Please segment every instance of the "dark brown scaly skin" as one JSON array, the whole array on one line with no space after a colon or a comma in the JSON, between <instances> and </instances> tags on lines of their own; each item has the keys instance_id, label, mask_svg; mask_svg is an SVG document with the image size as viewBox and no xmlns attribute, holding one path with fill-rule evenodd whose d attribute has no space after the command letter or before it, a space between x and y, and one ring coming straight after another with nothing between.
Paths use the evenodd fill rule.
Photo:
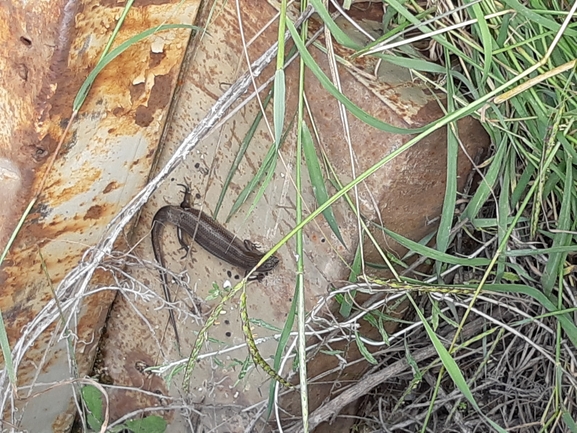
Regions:
<instances>
[{"instance_id":1,"label":"dark brown scaly skin","mask_svg":"<svg viewBox=\"0 0 577 433\"><path fill-rule=\"evenodd\" d=\"M184 199L180 206L165 206L159 209L153 219L151 237L155 258L162 268L166 268L160 239L165 225L172 225L177 228L179 242L188 254L189 247L182 236L186 234L211 254L230 264L248 272L255 268L265 254L259 251L256 245L249 240L241 240L215 220L198 209L191 207L190 202L190 191L185 186ZM279 261L276 256L272 256L255 270L258 274L268 272L276 267ZM160 271L165 299L171 304L171 297L165 272ZM180 341L173 310L169 309L169 319L174 330L178 349L180 353Z\"/></svg>"}]
</instances>

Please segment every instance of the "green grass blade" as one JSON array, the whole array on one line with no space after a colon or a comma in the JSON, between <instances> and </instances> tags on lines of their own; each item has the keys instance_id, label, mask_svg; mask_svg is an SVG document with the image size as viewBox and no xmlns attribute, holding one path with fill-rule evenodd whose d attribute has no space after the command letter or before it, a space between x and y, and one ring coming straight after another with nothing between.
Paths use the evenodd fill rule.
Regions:
<instances>
[{"instance_id":1,"label":"green grass blade","mask_svg":"<svg viewBox=\"0 0 577 433\"><path fill-rule=\"evenodd\" d=\"M284 126L286 96L284 69L279 69L275 72L274 85L274 108L273 113L275 140L276 147L279 149L282 138Z\"/></svg>"},{"instance_id":2,"label":"green grass blade","mask_svg":"<svg viewBox=\"0 0 577 433\"><path fill-rule=\"evenodd\" d=\"M460 220L473 220L478 215L480 210L486 202L489 197L494 194L493 190L499 175L501 171L502 163L507 152L507 148L504 138L497 147L496 153L492 157L493 161L483 178L471 200L466 207Z\"/></svg>"},{"instance_id":3,"label":"green grass blade","mask_svg":"<svg viewBox=\"0 0 577 433\"><path fill-rule=\"evenodd\" d=\"M459 149L459 145L457 139L458 132L456 122L449 124L446 128L446 134L447 140L446 149L446 184L442 211L436 239L437 245L437 250L442 253L446 252L450 241L450 234L453 224L457 194L457 161ZM447 88L447 110L450 112L454 111L454 88L452 80L448 75ZM441 262L437 262L436 271L439 276L441 272Z\"/></svg>"},{"instance_id":4,"label":"green grass blade","mask_svg":"<svg viewBox=\"0 0 577 433\"><path fill-rule=\"evenodd\" d=\"M357 331L354 334L356 344L359 350L359 353L363 356L366 361L373 365L377 365L379 363L378 362L370 352L362 340L360 335Z\"/></svg>"},{"instance_id":5,"label":"green grass blade","mask_svg":"<svg viewBox=\"0 0 577 433\"><path fill-rule=\"evenodd\" d=\"M248 199L251 193L255 191L259 183L263 180L263 185L257 193L260 197L268 185L267 179L270 180L275 170L278 156L278 148L273 144L269 149L263 161L256 174L241 192L233 204L230 212L227 221L233 216ZM281 146L286 140L287 135L291 129L294 121L294 116L289 126L285 132L282 140L281 141ZM250 217L250 212L246 212L246 218ZM256 204L257 200L254 200L251 209Z\"/></svg>"},{"instance_id":6,"label":"green grass blade","mask_svg":"<svg viewBox=\"0 0 577 433\"><path fill-rule=\"evenodd\" d=\"M521 16L534 23L547 29L557 32L561 27L561 25L554 21L547 18L543 15L532 10L528 8L516 0L503 0L503 3L520 14ZM568 29L565 32L566 35L573 37L577 37L577 31Z\"/></svg>"},{"instance_id":7,"label":"green grass blade","mask_svg":"<svg viewBox=\"0 0 577 433\"><path fill-rule=\"evenodd\" d=\"M497 224L498 243L501 244L507 235L509 219L511 211L510 202L510 194L511 174L512 166L514 163L515 158L514 154L510 154L511 157L504 169L502 185L498 201ZM499 282L505 270L505 263L506 257L503 255L497 259L496 282ZM512 222L513 225L516 222Z\"/></svg>"},{"instance_id":8,"label":"green grass blade","mask_svg":"<svg viewBox=\"0 0 577 433\"><path fill-rule=\"evenodd\" d=\"M5 323L3 319L3 314L0 313L0 347L1 347L5 365L4 368L6 369L11 384L15 389L17 382L16 375L13 362L11 350L6 330Z\"/></svg>"},{"instance_id":9,"label":"green grass blade","mask_svg":"<svg viewBox=\"0 0 577 433\"><path fill-rule=\"evenodd\" d=\"M564 331L574 347L577 347L577 327L570 315L558 311L558 307L541 291L527 285L507 284L493 284L485 286L486 290L502 292L518 293L526 295L534 299L542 305L547 310L551 313L554 313L559 321Z\"/></svg>"},{"instance_id":10,"label":"green grass blade","mask_svg":"<svg viewBox=\"0 0 577 433\"><path fill-rule=\"evenodd\" d=\"M81 391L82 399L87 410L87 422L90 428L96 431L101 429L104 420L103 405L103 400L101 392L99 389L92 385L87 385L82 387Z\"/></svg>"},{"instance_id":11,"label":"green grass blade","mask_svg":"<svg viewBox=\"0 0 577 433\"><path fill-rule=\"evenodd\" d=\"M379 228L401 245L416 253L430 258L434 260L450 264L475 267L476 266L487 266L491 260L483 258L465 258L453 256L449 254L440 252L435 249L411 240L375 223L371 222L371 225Z\"/></svg>"},{"instance_id":12,"label":"green grass blade","mask_svg":"<svg viewBox=\"0 0 577 433\"><path fill-rule=\"evenodd\" d=\"M253 120L250 127L243 140L232 164L230 169L228 171L227 176L223 183L223 188L222 188L214 210L213 217L216 219L225 198L229 193L229 187L232 180L237 171L240 164L246 153L246 152L263 117L263 113L259 111ZM263 102L263 107L265 111L272 98L272 92L269 93Z\"/></svg>"},{"instance_id":13,"label":"green grass blade","mask_svg":"<svg viewBox=\"0 0 577 433\"><path fill-rule=\"evenodd\" d=\"M563 421L567 424L567 428L568 427L570 432L575 433L577 433L577 424L569 412L565 409L562 414Z\"/></svg>"},{"instance_id":14,"label":"green grass blade","mask_svg":"<svg viewBox=\"0 0 577 433\"><path fill-rule=\"evenodd\" d=\"M474 397L460 369L453 358L444 346L428 323L427 320L411 296L408 296L424 327L430 340L433 344L447 372L453 381L454 383L464 396L484 419L496 430L502 433L506 433L506 430L503 429L483 414Z\"/></svg>"},{"instance_id":15,"label":"green grass blade","mask_svg":"<svg viewBox=\"0 0 577 433\"><path fill-rule=\"evenodd\" d=\"M103 60L105 56L109 53L110 49L120 30L134 2L134 0L128 0L125 5L121 14L111 35L108 39L107 43L102 52L99 62Z\"/></svg>"},{"instance_id":16,"label":"green grass blade","mask_svg":"<svg viewBox=\"0 0 577 433\"><path fill-rule=\"evenodd\" d=\"M564 187L559 216L556 229L560 231L554 234L553 248L572 247L577 250L576 246L573 243L573 237L569 231L575 229L575 221L572 221L571 214L571 209L574 204L572 196L575 187L573 177L572 157L566 153L566 158L565 162L566 166ZM561 251L550 254L541 280L545 293L550 294L559 277L559 272L562 272L564 262L568 253L562 250Z\"/></svg>"},{"instance_id":17,"label":"green grass blade","mask_svg":"<svg viewBox=\"0 0 577 433\"><path fill-rule=\"evenodd\" d=\"M313 193L319 205L325 204L329 197L324 180L321 168L314 145L313 138L307 125L303 122L302 129L302 138L303 150L310 180L313 189ZM333 212L332 207L328 207L323 213L324 217L331 229L342 245L346 248L346 245L341 234L339 227Z\"/></svg>"},{"instance_id":18,"label":"green grass blade","mask_svg":"<svg viewBox=\"0 0 577 433\"><path fill-rule=\"evenodd\" d=\"M329 30L337 42L339 44L343 46L351 49L358 50L362 48L359 44L352 40L335 22L332 18L331 15L321 0L309 0L310 4L315 8L315 10Z\"/></svg>"},{"instance_id":19,"label":"green grass blade","mask_svg":"<svg viewBox=\"0 0 577 433\"><path fill-rule=\"evenodd\" d=\"M362 271L362 250L360 245L358 245L357 248L348 281L352 283L358 281L358 277ZM345 318L349 317L352 310L353 302L356 295L356 290L351 290L342 297L342 301L340 305L339 313Z\"/></svg>"},{"instance_id":20,"label":"green grass blade","mask_svg":"<svg viewBox=\"0 0 577 433\"><path fill-rule=\"evenodd\" d=\"M483 51L484 58L482 63L483 63L482 79L478 85L480 87L485 87L487 79L489 78L492 67L492 53L495 43L492 37L480 3L474 3L469 10L473 18L477 19L477 23L472 26L474 31L478 31L478 38Z\"/></svg>"},{"instance_id":21,"label":"green grass blade","mask_svg":"<svg viewBox=\"0 0 577 433\"><path fill-rule=\"evenodd\" d=\"M244 204L250 195L256 188L261 180L266 176L267 171L274 171L274 167L276 167L276 161L277 157L276 146L272 145L269 150L259 169L255 175L247 185L241 192L233 204L227 220L228 221L232 215L237 212L240 207Z\"/></svg>"}]
</instances>

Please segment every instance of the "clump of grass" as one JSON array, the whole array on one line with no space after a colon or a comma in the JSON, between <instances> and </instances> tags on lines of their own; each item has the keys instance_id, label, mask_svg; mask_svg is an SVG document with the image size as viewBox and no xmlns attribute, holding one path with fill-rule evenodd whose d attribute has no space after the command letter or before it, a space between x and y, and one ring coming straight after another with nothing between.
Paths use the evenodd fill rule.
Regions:
<instances>
[{"instance_id":1,"label":"clump of grass","mask_svg":"<svg viewBox=\"0 0 577 433\"><path fill-rule=\"evenodd\" d=\"M424 368L412 361L418 338L405 343L406 375L397 397L414 407L413 421L399 420L400 405L383 398L373 404L370 418L381 427L446 429L466 418L457 412L463 406L476 423L487 423L497 430L523 427L535 430L576 429L577 410L573 403L577 386L570 372L574 368L577 339L575 323L575 276L577 192L575 177L575 144L577 25L572 21L576 6L567 11L561 2L528 1L522 4L514 0L472 2L453 12L454 4L439 2L429 10L414 2L386 1L383 37L365 47L354 46L339 30L319 0L311 0L337 40L357 50L357 55L375 55L398 64L408 64L416 75L447 95L449 114L425 130L424 135L469 113L481 120L493 142L492 156L479 167L480 182L464 207L457 208L456 173L448 170L444 209L433 249L386 231L415 254L435 261L434 273L426 277L432 282L454 277L456 272L473 284L476 294L465 303L452 299L451 315L447 315L434 298L430 306L414 306L416 317L427 332L420 335L434 343L438 358ZM458 344L470 314L487 318L498 309L499 318ZM429 36L428 53L436 52L435 59L425 57L423 52L399 40L411 31ZM483 290L509 293L511 301L494 302L478 296ZM455 360L463 351L480 355L467 366ZM456 330L445 347L437 335L449 336L451 327ZM456 158L456 146L448 140L449 159ZM397 410L388 417L383 415L383 407ZM448 403L450 414L439 414Z\"/></svg>"}]
</instances>

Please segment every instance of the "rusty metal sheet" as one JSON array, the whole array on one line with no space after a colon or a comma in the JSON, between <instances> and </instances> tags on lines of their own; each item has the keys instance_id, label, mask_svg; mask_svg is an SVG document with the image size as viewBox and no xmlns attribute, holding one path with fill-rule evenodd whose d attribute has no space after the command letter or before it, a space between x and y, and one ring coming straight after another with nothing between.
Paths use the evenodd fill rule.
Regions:
<instances>
[{"instance_id":1,"label":"rusty metal sheet","mask_svg":"<svg viewBox=\"0 0 577 433\"><path fill-rule=\"evenodd\" d=\"M182 408L182 375L168 376L169 367L185 361L203 321L218 302L213 297L215 283L220 289L239 280L239 271L194 245L190 256L182 258L175 230L167 230L164 241L167 266L175 275L170 287L183 347L181 355L176 351L173 332L168 323L168 307L164 301L150 242L150 226L156 210L167 204L178 205L182 199L179 183L190 182L197 197L195 205L210 214L214 209L225 179L242 141L259 109L254 101L239 109L222 127L206 138L172 175L143 210L134 238L135 254L150 263L145 266L131 268L132 278L155 290L149 297L124 296L115 303L107 328L107 337L103 347L104 363L115 385L133 387L132 391L111 388L110 393L113 420L135 410L160 405L167 407L163 415L170 423L169 431L177 432L197 423L212 431L243 431L253 420L259 428L265 428L266 419L255 420L267 397L268 377L250 363L242 332L237 298L228 303L216 325L210 329L211 341L203 347L202 357L194 372L188 411L168 410L171 403ZM439 214L444 189L445 137L442 131L423 142L377 174L361 187L362 211L371 216L386 214L389 226L405 236L417 240L435 228L429 222ZM213 14L204 37L195 42L166 141L160 165L204 116L229 83L233 82L246 67L239 30L236 2L227 2ZM245 158L234 175L218 219L242 239L249 238L269 248L295 225L293 170L295 136L289 136L272 181L261 200L249 214L250 201L227 222L227 216L233 202L260 166L273 140L265 124L261 122ZM366 110L385 121L398 126L421 126L442 115L435 96L422 87L412 83L404 70L387 65L386 75L369 82L341 65L340 71L345 93ZM342 202L334 207L348 250L340 244L323 219L319 218L305 229L305 253L307 304L309 310L332 285L347 279L349 263L358 240L356 219ZM259 345L260 353L270 362L276 348L275 336L282 327L291 302L295 285L295 245L292 239L279 253L281 265L262 281L251 283L248 288L249 315L256 321L253 333L267 340ZM346 180L350 169L349 154L342 136L336 104L312 76L307 75L307 92L323 143ZM252 61L277 39L276 28L261 29L275 16L276 9L260 1L239 0L240 16L247 41L252 41L247 50ZM351 116L354 151L360 155L358 172L407 141L409 137L373 130ZM481 127L467 119L458 126L466 147L472 153L489 142ZM294 112L298 73L296 64L287 69L287 118ZM318 353L309 367L313 376L334 367L338 359ZM327 384L311 386L311 409L317 407L333 390ZM298 418L298 395L294 393L280 401L284 409ZM138 369L139 365L167 367L159 377ZM316 206L310 186L306 186L302 196L310 209ZM356 379L366 366L359 362L359 369L343 372L347 380ZM420 200L421 205L409 215L405 206L408 198ZM461 182L470 168L469 159L460 158ZM323 68L327 71L326 61L318 50L310 49ZM363 58L355 67L368 69L375 66ZM256 81L265 81L275 71L271 68ZM416 167L425 158L427 163L421 170ZM248 372L242 371L247 360ZM367 244L368 257L373 258Z\"/></svg>"},{"instance_id":2,"label":"rusty metal sheet","mask_svg":"<svg viewBox=\"0 0 577 433\"><path fill-rule=\"evenodd\" d=\"M38 313L53 299L52 289L76 265L88 246L96 242L111 219L146 182L166 117L190 30L173 29L152 36L128 49L103 70L94 85L60 152L40 198L19 234L2 269L0 303L12 347L17 342L15 352L18 370L18 401L9 403L10 387L3 387L3 413L12 413L12 418L5 418L19 430L40 431L67 431L76 413L73 380L90 373L103 325L116 290L99 290L72 304L65 297L61 301L66 317L39 317ZM3 247L44 172L71 115L72 102L80 86L100 56L124 7L124 2L76 1L4 2L0 11L0 104L5 111L0 119L1 178L3 186L3 202L12 204L0 213L0 243ZM165 23L193 23L199 2L135 2L113 46L147 29ZM110 275L100 271L88 289L110 285ZM73 335L63 332L61 319L67 322ZM38 337L33 332L47 327ZM24 353L22 344L28 345L35 341Z\"/></svg>"}]
</instances>

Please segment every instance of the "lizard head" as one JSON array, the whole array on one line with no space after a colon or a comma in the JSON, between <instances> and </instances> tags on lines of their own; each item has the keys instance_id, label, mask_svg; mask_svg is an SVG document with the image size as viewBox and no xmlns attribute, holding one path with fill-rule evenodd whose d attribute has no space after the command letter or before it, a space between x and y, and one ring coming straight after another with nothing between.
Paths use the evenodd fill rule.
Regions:
<instances>
[{"instance_id":1,"label":"lizard head","mask_svg":"<svg viewBox=\"0 0 577 433\"><path fill-rule=\"evenodd\" d=\"M256 269L257 272L268 272L275 268L278 264L279 260L276 256L272 256L266 260L263 264Z\"/></svg>"}]
</instances>

